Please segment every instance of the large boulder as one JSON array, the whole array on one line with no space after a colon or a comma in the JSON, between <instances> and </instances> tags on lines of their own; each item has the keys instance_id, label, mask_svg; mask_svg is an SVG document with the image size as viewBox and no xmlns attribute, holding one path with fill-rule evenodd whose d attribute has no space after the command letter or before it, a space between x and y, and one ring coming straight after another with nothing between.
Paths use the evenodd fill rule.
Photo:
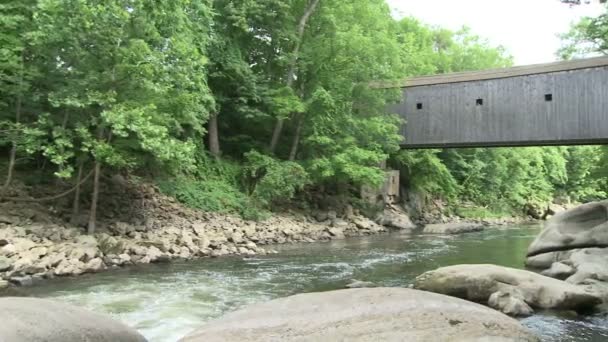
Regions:
<instances>
[{"instance_id":1,"label":"large boulder","mask_svg":"<svg viewBox=\"0 0 608 342\"><path fill-rule=\"evenodd\" d=\"M0 341L23 342L39 341L52 342L78 342L82 341L95 342L136 342L147 341L137 331L104 315L96 314L77 307L45 299L12 297L0 298Z\"/></svg>"},{"instance_id":2,"label":"large boulder","mask_svg":"<svg viewBox=\"0 0 608 342\"><path fill-rule=\"evenodd\" d=\"M497 303L499 298L504 298L504 294L509 294L509 302L516 303L516 299L522 301L532 308L566 310L582 310L592 308L601 302L600 296L587 291L583 288L563 281L551 278L528 271L493 265L454 265L427 272L416 278L414 288L454 296L481 303L488 303L491 296L498 292L502 293L493 298L493 302ZM521 315L530 314L525 306L521 312L503 311L510 314ZM518 303L518 307L524 307Z\"/></svg>"},{"instance_id":3,"label":"large boulder","mask_svg":"<svg viewBox=\"0 0 608 342\"><path fill-rule=\"evenodd\" d=\"M538 341L538 339L513 319L496 311L477 304L450 297L403 288L376 288L374 289L358 289L302 294L250 306L208 323L198 330L183 338L181 342L246 341L441 341Z\"/></svg>"},{"instance_id":4,"label":"large boulder","mask_svg":"<svg viewBox=\"0 0 608 342\"><path fill-rule=\"evenodd\" d=\"M484 229L484 225L479 223L469 222L456 222L454 223L430 224L426 225L423 229L423 233L430 234L461 234L465 233L481 231Z\"/></svg>"},{"instance_id":5,"label":"large boulder","mask_svg":"<svg viewBox=\"0 0 608 342\"><path fill-rule=\"evenodd\" d=\"M547 221L544 228L529 247L527 256L532 257L547 253L584 248L603 247L608 247L608 201L602 201L585 204L558 214Z\"/></svg>"},{"instance_id":6,"label":"large boulder","mask_svg":"<svg viewBox=\"0 0 608 342\"><path fill-rule=\"evenodd\" d=\"M608 303L608 201L602 201L585 204L556 215L547 222L544 228L529 247L526 261L526 265L541 270L545 275L560 279L565 279L568 283L580 285L602 297L604 301Z\"/></svg>"}]
</instances>

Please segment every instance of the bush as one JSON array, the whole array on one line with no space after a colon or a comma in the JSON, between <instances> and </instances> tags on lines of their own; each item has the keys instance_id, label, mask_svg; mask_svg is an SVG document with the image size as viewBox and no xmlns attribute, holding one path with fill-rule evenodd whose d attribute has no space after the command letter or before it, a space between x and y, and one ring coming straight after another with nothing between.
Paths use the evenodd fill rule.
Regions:
<instances>
[{"instance_id":1,"label":"bush","mask_svg":"<svg viewBox=\"0 0 608 342\"><path fill-rule=\"evenodd\" d=\"M182 203L190 207L206 211L229 213L238 213L244 205L246 201L246 196L233 186L225 181L212 179L213 180L200 180L183 176L170 180L166 180L159 182L159 186L162 192L174 197Z\"/></svg>"},{"instance_id":2,"label":"bush","mask_svg":"<svg viewBox=\"0 0 608 342\"><path fill-rule=\"evenodd\" d=\"M251 151L245 154L246 162L243 170L244 174L244 181L251 197L261 208L269 208L274 204L292 199L296 192L309 183L309 179L308 175L302 166L294 162L284 161L280 161L255 151Z\"/></svg>"}]
</instances>

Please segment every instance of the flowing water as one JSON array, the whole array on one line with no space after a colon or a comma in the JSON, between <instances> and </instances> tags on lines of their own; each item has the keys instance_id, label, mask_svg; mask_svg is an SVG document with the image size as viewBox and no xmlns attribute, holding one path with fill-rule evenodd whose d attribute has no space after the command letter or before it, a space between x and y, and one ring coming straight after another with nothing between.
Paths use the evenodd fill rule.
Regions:
<instances>
[{"instance_id":1,"label":"flowing water","mask_svg":"<svg viewBox=\"0 0 608 342\"><path fill-rule=\"evenodd\" d=\"M152 341L175 341L205 322L246 305L299 293L340 289L352 279L370 281L383 286L407 286L421 273L442 266L466 263L488 263L521 268L527 247L538 232L538 226L524 226L505 229L490 229L484 232L451 237L393 234L364 238L356 238L332 242L278 246L279 254L244 259L235 257L156 265L139 266L69 279L59 279L26 289L28 295L53 298L85 306L97 312L105 312L134 327ZM594 316L583 318L562 317L548 313L543 313L521 320L524 324L534 331L546 341L608 341L608 319L604 316Z\"/></svg>"}]
</instances>

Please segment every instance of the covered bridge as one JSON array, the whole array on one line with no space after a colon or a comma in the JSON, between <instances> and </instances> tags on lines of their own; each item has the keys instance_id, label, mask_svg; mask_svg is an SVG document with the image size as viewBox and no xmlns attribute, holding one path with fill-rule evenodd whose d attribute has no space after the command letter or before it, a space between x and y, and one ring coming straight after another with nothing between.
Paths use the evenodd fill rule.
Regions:
<instances>
[{"instance_id":1,"label":"covered bridge","mask_svg":"<svg viewBox=\"0 0 608 342\"><path fill-rule=\"evenodd\" d=\"M403 148L487 147L492 146L517 146L599 144L608 143L608 57L595 58L517 67L412 78L395 83L379 85L384 88L402 88L404 101L393 106L392 111L400 114L406 120L401 130L405 138Z\"/></svg>"}]
</instances>

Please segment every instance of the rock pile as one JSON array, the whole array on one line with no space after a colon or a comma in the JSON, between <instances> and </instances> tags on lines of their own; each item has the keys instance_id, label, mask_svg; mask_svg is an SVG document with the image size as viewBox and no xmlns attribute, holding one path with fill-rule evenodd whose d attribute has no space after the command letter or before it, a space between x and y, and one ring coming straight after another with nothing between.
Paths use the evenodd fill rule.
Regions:
<instances>
[{"instance_id":1,"label":"rock pile","mask_svg":"<svg viewBox=\"0 0 608 342\"><path fill-rule=\"evenodd\" d=\"M37 280L59 276L72 276L100 271L112 267L168 261L172 259L188 259L229 255L249 256L268 253L261 245L334 240L352 236L363 236L385 232L386 228L360 215L352 214L341 218L334 212L318 212L315 218L299 214L285 214L274 216L263 222L246 221L238 217L222 214L201 212L184 207L171 198L164 196L151 186L144 186L138 194L139 198L129 198L133 205L112 205L103 209L111 213L101 221L99 233L93 236L84 236L82 228L47 220L41 210L34 215L19 215L20 207L11 207L5 202L0 219L0 288L8 286L8 282L18 285L28 285Z\"/></svg>"}]
</instances>

